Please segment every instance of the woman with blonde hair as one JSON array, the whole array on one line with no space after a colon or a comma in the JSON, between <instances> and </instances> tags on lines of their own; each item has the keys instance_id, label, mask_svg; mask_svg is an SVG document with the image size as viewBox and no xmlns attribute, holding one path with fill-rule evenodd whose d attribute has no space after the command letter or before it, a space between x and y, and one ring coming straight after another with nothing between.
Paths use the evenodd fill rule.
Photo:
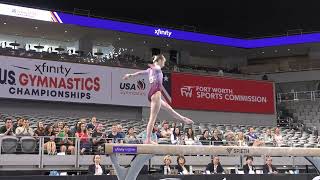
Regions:
<instances>
[{"instance_id":1,"label":"woman with blonde hair","mask_svg":"<svg viewBox=\"0 0 320 180\"><path fill-rule=\"evenodd\" d=\"M163 160L163 162L164 164L160 166L160 173L164 173L165 172L165 168L168 175L169 174L170 174L172 169L174 168L171 166L172 160L170 155L166 155Z\"/></svg>"},{"instance_id":2,"label":"woman with blonde hair","mask_svg":"<svg viewBox=\"0 0 320 180\"><path fill-rule=\"evenodd\" d=\"M172 115L175 118L187 124L192 124L193 122L192 120L177 113L168 103L161 99L162 94L161 93L162 89L163 89L162 85L163 81L163 74L161 68L165 67L166 58L162 55L157 55L153 57L153 64L149 64L149 68L147 70L139 71L135 73L131 74L127 74L122 78L125 80L140 75L148 75L149 77L149 81L151 85L151 87L148 94L148 100L151 102L150 111L149 121L147 127L145 143L148 144L157 144L151 140L151 134L158 114L160 110L160 108L162 108Z\"/></svg>"},{"instance_id":3,"label":"woman with blonde hair","mask_svg":"<svg viewBox=\"0 0 320 180\"><path fill-rule=\"evenodd\" d=\"M243 132L238 132L236 138L236 142L238 146L247 146L246 140L244 135Z\"/></svg>"}]
</instances>

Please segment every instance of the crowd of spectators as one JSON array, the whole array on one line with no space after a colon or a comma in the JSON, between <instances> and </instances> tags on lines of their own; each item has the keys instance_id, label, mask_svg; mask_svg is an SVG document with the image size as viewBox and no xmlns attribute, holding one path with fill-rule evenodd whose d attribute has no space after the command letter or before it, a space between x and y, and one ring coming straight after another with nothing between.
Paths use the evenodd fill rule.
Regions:
<instances>
[{"instance_id":1,"label":"crowd of spectators","mask_svg":"<svg viewBox=\"0 0 320 180\"><path fill-rule=\"evenodd\" d=\"M59 153L74 154L76 145L75 144L77 139L80 143L80 154L100 153L103 152L105 143L120 143L137 144L142 143L146 135L145 130L138 134L137 135L133 126L123 130L121 124L113 124L110 130L97 121L97 117L92 117L89 123L85 118L80 119L74 126L69 127L69 123L60 121L53 124L45 124L41 121L37 122L37 127L34 129L30 127L28 118L20 118L14 119L9 117L5 119L5 125L0 128L0 134L7 136L15 136L19 137L24 136L32 136L38 138L44 135L44 150L49 154L55 154ZM213 145L218 146L222 145L227 146L281 146L285 143L279 128L267 129L261 134L257 134L252 126L248 131L240 131L234 132L231 130L221 131L218 129L204 129L201 134L195 134L192 127L185 127L179 126L175 123L170 124L166 120L161 125L155 124L152 135L152 139L160 144L187 145Z\"/></svg>"},{"instance_id":2,"label":"crowd of spectators","mask_svg":"<svg viewBox=\"0 0 320 180\"><path fill-rule=\"evenodd\" d=\"M183 128L175 125L177 124L173 122L170 128L169 124L166 120L162 123L162 127L159 131L158 125L155 126L153 135L157 137L158 141L165 142L170 142L171 144L188 145L213 145L244 146L263 146L267 144L274 146L280 146L284 144L284 141L281 132L279 128L270 129L266 129L263 134L257 134L252 126L248 131L240 131L234 132L230 130L223 132L218 129L204 129L201 134L194 134L192 127L187 128Z\"/></svg>"}]
</instances>

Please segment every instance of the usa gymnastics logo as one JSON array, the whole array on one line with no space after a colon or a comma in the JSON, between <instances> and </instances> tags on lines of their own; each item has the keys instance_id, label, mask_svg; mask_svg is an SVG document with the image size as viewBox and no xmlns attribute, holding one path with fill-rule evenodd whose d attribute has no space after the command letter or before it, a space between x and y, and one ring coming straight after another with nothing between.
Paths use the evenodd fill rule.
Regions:
<instances>
[{"instance_id":1,"label":"usa gymnastics logo","mask_svg":"<svg viewBox=\"0 0 320 180\"><path fill-rule=\"evenodd\" d=\"M145 96L145 94L146 84L144 79L140 79L135 82L121 82L120 85L120 94L127 95L138 95Z\"/></svg>"},{"instance_id":2,"label":"usa gymnastics logo","mask_svg":"<svg viewBox=\"0 0 320 180\"><path fill-rule=\"evenodd\" d=\"M172 33L171 31L167 30L163 30L159 28L160 29L155 29L154 34L156 34L158 36L162 36L171 37Z\"/></svg>"}]
</instances>

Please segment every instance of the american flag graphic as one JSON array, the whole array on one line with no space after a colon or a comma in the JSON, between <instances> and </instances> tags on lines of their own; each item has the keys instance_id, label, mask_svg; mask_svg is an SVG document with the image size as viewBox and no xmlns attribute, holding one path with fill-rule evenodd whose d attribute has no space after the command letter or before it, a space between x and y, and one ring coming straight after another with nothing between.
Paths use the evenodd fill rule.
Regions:
<instances>
[{"instance_id":1,"label":"american flag graphic","mask_svg":"<svg viewBox=\"0 0 320 180\"><path fill-rule=\"evenodd\" d=\"M164 72L163 75L163 83L162 96L163 100L164 100L169 104L171 105L172 101L171 94L171 73L169 72Z\"/></svg>"}]
</instances>

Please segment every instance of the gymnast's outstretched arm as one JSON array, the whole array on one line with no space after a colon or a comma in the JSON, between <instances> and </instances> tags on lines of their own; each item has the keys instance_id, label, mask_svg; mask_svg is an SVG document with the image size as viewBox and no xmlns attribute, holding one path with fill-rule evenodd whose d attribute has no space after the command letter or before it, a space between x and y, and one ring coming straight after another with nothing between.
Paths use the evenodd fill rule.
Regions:
<instances>
[{"instance_id":1,"label":"gymnast's outstretched arm","mask_svg":"<svg viewBox=\"0 0 320 180\"><path fill-rule=\"evenodd\" d=\"M122 78L125 80L135 76L141 75L145 75L149 73L149 69L140 71L130 74L124 74L126 75Z\"/></svg>"}]
</instances>

